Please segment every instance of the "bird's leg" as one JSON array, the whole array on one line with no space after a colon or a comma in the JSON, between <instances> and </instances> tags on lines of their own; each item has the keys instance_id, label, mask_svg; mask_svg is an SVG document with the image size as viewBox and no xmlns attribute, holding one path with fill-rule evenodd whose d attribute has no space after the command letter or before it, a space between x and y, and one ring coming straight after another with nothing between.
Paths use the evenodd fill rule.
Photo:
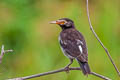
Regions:
<instances>
[{"instance_id":1,"label":"bird's leg","mask_svg":"<svg viewBox=\"0 0 120 80\"><path fill-rule=\"evenodd\" d=\"M69 67L73 62L73 59L70 59L70 63L65 67Z\"/></svg>"},{"instance_id":2,"label":"bird's leg","mask_svg":"<svg viewBox=\"0 0 120 80\"><path fill-rule=\"evenodd\" d=\"M69 66L73 63L73 59L70 59L70 63L65 67L66 72L69 73Z\"/></svg>"}]
</instances>

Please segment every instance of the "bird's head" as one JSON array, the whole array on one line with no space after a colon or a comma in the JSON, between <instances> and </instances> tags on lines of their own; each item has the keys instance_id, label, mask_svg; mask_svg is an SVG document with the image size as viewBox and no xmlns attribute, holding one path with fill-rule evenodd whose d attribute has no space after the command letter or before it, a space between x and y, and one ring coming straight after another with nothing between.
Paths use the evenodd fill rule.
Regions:
<instances>
[{"instance_id":1,"label":"bird's head","mask_svg":"<svg viewBox=\"0 0 120 80\"><path fill-rule=\"evenodd\" d=\"M61 18L61 19L54 21L49 22L52 24L58 24L62 29L75 28L74 26L74 22L70 19L66 18Z\"/></svg>"}]
</instances>

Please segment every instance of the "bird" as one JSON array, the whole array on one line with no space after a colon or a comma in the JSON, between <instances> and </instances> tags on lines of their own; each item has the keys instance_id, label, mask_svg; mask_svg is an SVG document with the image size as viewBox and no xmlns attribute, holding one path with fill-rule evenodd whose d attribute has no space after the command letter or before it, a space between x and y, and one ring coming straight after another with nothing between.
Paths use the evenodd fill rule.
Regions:
<instances>
[{"instance_id":1,"label":"bird","mask_svg":"<svg viewBox=\"0 0 120 80\"><path fill-rule=\"evenodd\" d=\"M52 24L57 24L61 27L62 31L60 33L59 38L60 46L65 56L67 56L69 58L70 62L66 67L66 68L70 68L69 67L73 62L74 59L77 60L77 61L79 64L83 74L86 75L90 74L91 72L88 62L88 52L85 39L84 38L84 37L81 32L78 31L75 26L73 21L71 19L67 18L63 18L53 21L49 22Z\"/></svg>"}]
</instances>

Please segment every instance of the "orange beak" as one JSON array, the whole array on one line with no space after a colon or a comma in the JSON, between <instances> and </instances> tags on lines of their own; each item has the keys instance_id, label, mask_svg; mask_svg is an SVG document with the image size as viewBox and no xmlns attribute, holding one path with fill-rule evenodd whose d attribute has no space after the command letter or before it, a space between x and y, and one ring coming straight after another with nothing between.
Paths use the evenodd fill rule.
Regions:
<instances>
[{"instance_id":1,"label":"orange beak","mask_svg":"<svg viewBox=\"0 0 120 80\"><path fill-rule=\"evenodd\" d=\"M65 21L63 20L58 20L54 21L51 21L50 24L65 24Z\"/></svg>"}]
</instances>

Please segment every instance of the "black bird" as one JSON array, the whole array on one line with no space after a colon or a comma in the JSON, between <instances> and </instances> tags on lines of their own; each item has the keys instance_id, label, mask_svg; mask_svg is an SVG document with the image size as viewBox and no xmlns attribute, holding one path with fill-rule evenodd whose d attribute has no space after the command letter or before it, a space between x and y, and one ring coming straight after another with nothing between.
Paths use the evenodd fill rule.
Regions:
<instances>
[{"instance_id":1,"label":"black bird","mask_svg":"<svg viewBox=\"0 0 120 80\"><path fill-rule=\"evenodd\" d=\"M62 30L59 37L60 45L63 52L65 56L66 56L70 59L70 63L65 67L68 68L69 68L69 67L72 63L74 58L75 59L76 59L80 65L82 71L84 75L87 75L91 73L88 63L88 54L85 40L83 36L75 27L74 23L71 19L65 18L60 19L55 21L49 22L53 24L58 24L62 29Z\"/></svg>"}]
</instances>

